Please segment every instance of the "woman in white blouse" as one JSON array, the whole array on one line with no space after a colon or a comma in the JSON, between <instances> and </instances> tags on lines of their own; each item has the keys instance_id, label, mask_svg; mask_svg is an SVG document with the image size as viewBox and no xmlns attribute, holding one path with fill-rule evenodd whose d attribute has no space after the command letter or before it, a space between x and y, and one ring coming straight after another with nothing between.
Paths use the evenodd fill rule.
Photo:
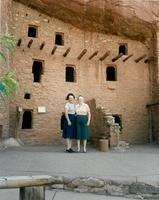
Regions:
<instances>
[{"instance_id":1,"label":"woman in white blouse","mask_svg":"<svg viewBox=\"0 0 159 200\"><path fill-rule=\"evenodd\" d=\"M83 96L79 96L78 100L78 104L76 106L76 126L77 130L75 131L77 131L76 135L77 139L77 147L78 147L77 151L80 152L80 140L83 140L83 143L84 147L83 152L86 153L87 149L86 150L87 142L88 138L89 140L89 128L88 128L90 124L91 116L90 110L89 106L85 103L84 102L84 98Z\"/></svg>"},{"instance_id":2,"label":"woman in white blouse","mask_svg":"<svg viewBox=\"0 0 159 200\"><path fill-rule=\"evenodd\" d=\"M72 139L75 139L76 137L76 132L75 128L76 124L75 125L76 118L75 114L76 110L74 102L75 96L71 93L69 93L66 98L67 102L68 101L65 105L65 115L66 119L64 125L63 134L63 138L67 139L66 140L67 145L66 152L70 153L75 152L72 149Z\"/></svg>"}]
</instances>

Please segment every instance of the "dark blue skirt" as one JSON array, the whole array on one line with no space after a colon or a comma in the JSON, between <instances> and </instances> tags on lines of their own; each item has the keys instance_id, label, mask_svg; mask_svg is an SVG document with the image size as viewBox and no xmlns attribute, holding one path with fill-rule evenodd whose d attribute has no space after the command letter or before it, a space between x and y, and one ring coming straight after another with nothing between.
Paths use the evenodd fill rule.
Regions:
<instances>
[{"instance_id":1,"label":"dark blue skirt","mask_svg":"<svg viewBox=\"0 0 159 200\"><path fill-rule=\"evenodd\" d=\"M90 136L89 133L89 127L87 126L88 116L86 115L77 115L76 120L77 136L76 135L77 139L84 140L88 140Z\"/></svg>"},{"instance_id":2,"label":"dark blue skirt","mask_svg":"<svg viewBox=\"0 0 159 200\"><path fill-rule=\"evenodd\" d=\"M63 134L63 138L68 139L66 138L71 139L76 139L76 116L74 114L70 114L68 115L71 122L71 126L69 126L67 120L65 121L64 125Z\"/></svg>"}]
</instances>

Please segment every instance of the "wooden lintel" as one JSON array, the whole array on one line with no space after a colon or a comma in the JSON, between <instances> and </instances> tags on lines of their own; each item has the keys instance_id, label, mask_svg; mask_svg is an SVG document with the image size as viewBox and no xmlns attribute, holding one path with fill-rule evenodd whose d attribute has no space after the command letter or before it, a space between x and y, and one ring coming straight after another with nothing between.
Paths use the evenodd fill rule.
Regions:
<instances>
[{"instance_id":1,"label":"wooden lintel","mask_svg":"<svg viewBox=\"0 0 159 200\"><path fill-rule=\"evenodd\" d=\"M53 48L51 54L53 55L55 52L57 48L57 46L53 46L55 47Z\"/></svg>"},{"instance_id":2,"label":"wooden lintel","mask_svg":"<svg viewBox=\"0 0 159 200\"><path fill-rule=\"evenodd\" d=\"M23 39L19 39L17 43L17 47L18 45L20 47L22 40Z\"/></svg>"},{"instance_id":3,"label":"wooden lintel","mask_svg":"<svg viewBox=\"0 0 159 200\"><path fill-rule=\"evenodd\" d=\"M100 59L100 61L102 61L107 57L109 56L110 52L111 51L107 51Z\"/></svg>"},{"instance_id":4,"label":"wooden lintel","mask_svg":"<svg viewBox=\"0 0 159 200\"><path fill-rule=\"evenodd\" d=\"M84 49L77 58L80 60L86 53L87 51L87 49Z\"/></svg>"},{"instance_id":5,"label":"wooden lintel","mask_svg":"<svg viewBox=\"0 0 159 200\"><path fill-rule=\"evenodd\" d=\"M148 55L144 54L143 55L136 59L135 60L136 64L137 63L139 62L147 56Z\"/></svg>"},{"instance_id":6,"label":"wooden lintel","mask_svg":"<svg viewBox=\"0 0 159 200\"><path fill-rule=\"evenodd\" d=\"M96 51L89 57L89 61L90 60L98 54L98 51Z\"/></svg>"},{"instance_id":7,"label":"wooden lintel","mask_svg":"<svg viewBox=\"0 0 159 200\"><path fill-rule=\"evenodd\" d=\"M123 62L125 62L134 55L132 54L128 55L124 60L123 58Z\"/></svg>"},{"instance_id":8,"label":"wooden lintel","mask_svg":"<svg viewBox=\"0 0 159 200\"><path fill-rule=\"evenodd\" d=\"M31 39L28 43L27 47L28 45L28 48L30 48L33 42L33 39Z\"/></svg>"},{"instance_id":9,"label":"wooden lintel","mask_svg":"<svg viewBox=\"0 0 159 200\"><path fill-rule=\"evenodd\" d=\"M63 55L63 57L66 57L70 51L71 49L72 48L68 48Z\"/></svg>"},{"instance_id":10,"label":"wooden lintel","mask_svg":"<svg viewBox=\"0 0 159 200\"><path fill-rule=\"evenodd\" d=\"M117 60L123 56L123 53L120 53L120 54L113 58L112 61L113 62L117 61Z\"/></svg>"},{"instance_id":11,"label":"wooden lintel","mask_svg":"<svg viewBox=\"0 0 159 200\"><path fill-rule=\"evenodd\" d=\"M40 46L40 50L42 50L44 48L45 44L45 42L42 42Z\"/></svg>"}]
</instances>

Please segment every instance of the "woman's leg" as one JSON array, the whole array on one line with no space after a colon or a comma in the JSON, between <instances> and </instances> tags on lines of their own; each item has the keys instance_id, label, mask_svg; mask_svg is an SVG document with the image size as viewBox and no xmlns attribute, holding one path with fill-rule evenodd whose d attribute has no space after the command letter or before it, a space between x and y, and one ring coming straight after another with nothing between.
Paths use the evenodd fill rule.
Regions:
<instances>
[{"instance_id":1,"label":"woman's leg","mask_svg":"<svg viewBox=\"0 0 159 200\"><path fill-rule=\"evenodd\" d=\"M86 152L87 150L87 140L83 140L83 141L84 150L82 151Z\"/></svg>"},{"instance_id":2,"label":"woman's leg","mask_svg":"<svg viewBox=\"0 0 159 200\"><path fill-rule=\"evenodd\" d=\"M80 140L78 138L77 143L77 151L80 152Z\"/></svg>"},{"instance_id":3,"label":"woman's leg","mask_svg":"<svg viewBox=\"0 0 159 200\"><path fill-rule=\"evenodd\" d=\"M67 151L68 150L71 148L72 144L70 139L68 137L66 140L67 147Z\"/></svg>"},{"instance_id":4,"label":"woman's leg","mask_svg":"<svg viewBox=\"0 0 159 200\"><path fill-rule=\"evenodd\" d=\"M72 139L70 139L70 150L72 147Z\"/></svg>"}]
</instances>

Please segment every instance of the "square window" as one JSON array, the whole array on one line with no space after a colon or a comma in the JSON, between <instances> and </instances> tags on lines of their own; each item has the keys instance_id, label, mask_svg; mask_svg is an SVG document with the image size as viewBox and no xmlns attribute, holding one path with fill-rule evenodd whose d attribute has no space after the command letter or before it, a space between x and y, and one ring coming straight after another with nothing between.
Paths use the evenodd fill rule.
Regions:
<instances>
[{"instance_id":1,"label":"square window","mask_svg":"<svg viewBox=\"0 0 159 200\"><path fill-rule=\"evenodd\" d=\"M33 60L32 70L33 76L33 82L41 82L41 78L43 73L43 66L44 62L40 60Z\"/></svg>"},{"instance_id":2,"label":"square window","mask_svg":"<svg viewBox=\"0 0 159 200\"><path fill-rule=\"evenodd\" d=\"M64 33L55 33L55 43L56 45L60 45L63 46L64 44Z\"/></svg>"},{"instance_id":3,"label":"square window","mask_svg":"<svg viewBox=\"0 0 159 200\"><path fill-rule=\"evenodd\" d=\"M38 36L38 27L37 26L29 25L28 28L28 37L30 37L37 38Z\"/></svg>"},{"instance_id":4,"label":"square window","mask_svg":"<svg viewBox=\"0 0 159 200\"><path fill-rule=\"evenodd\" d=\"M26 99L30 99L31 98L31 94L29 93L25 93L24 98Z\"/></svg>"},{"instance_id":5,"label":"square window","mask_svg":"<svg viewBox=\"0 0 159 200\"><path fill-rule=\"evenodd\" d=\"M122 43L124 44L119 44L119 54L123 53L122 54L124 55L128 55L128 44L126 43Z\"/></svg>"},{"instance_id":6,"label":"square window","mask_svg":"<svg viewBox=\"0 0 159 200\"><path fill-rule=\"evenodd\" d=\"M106 71L106 81L117 81L117 74L116 67L112 66L107 66Z\"/></svg>"},{"instance_id":7,"label":"square window","mask_svg":"<svg viewBox=\"0 0 159 200\"><path fill-rule=\"evenodd\" d=\"M65 71L66 69L65 74L65 81L68 82L76 82L76 74L75 67L73 66L68 65L67 67L66 65L66 67Z\"/></svg>"}]
</instances>

